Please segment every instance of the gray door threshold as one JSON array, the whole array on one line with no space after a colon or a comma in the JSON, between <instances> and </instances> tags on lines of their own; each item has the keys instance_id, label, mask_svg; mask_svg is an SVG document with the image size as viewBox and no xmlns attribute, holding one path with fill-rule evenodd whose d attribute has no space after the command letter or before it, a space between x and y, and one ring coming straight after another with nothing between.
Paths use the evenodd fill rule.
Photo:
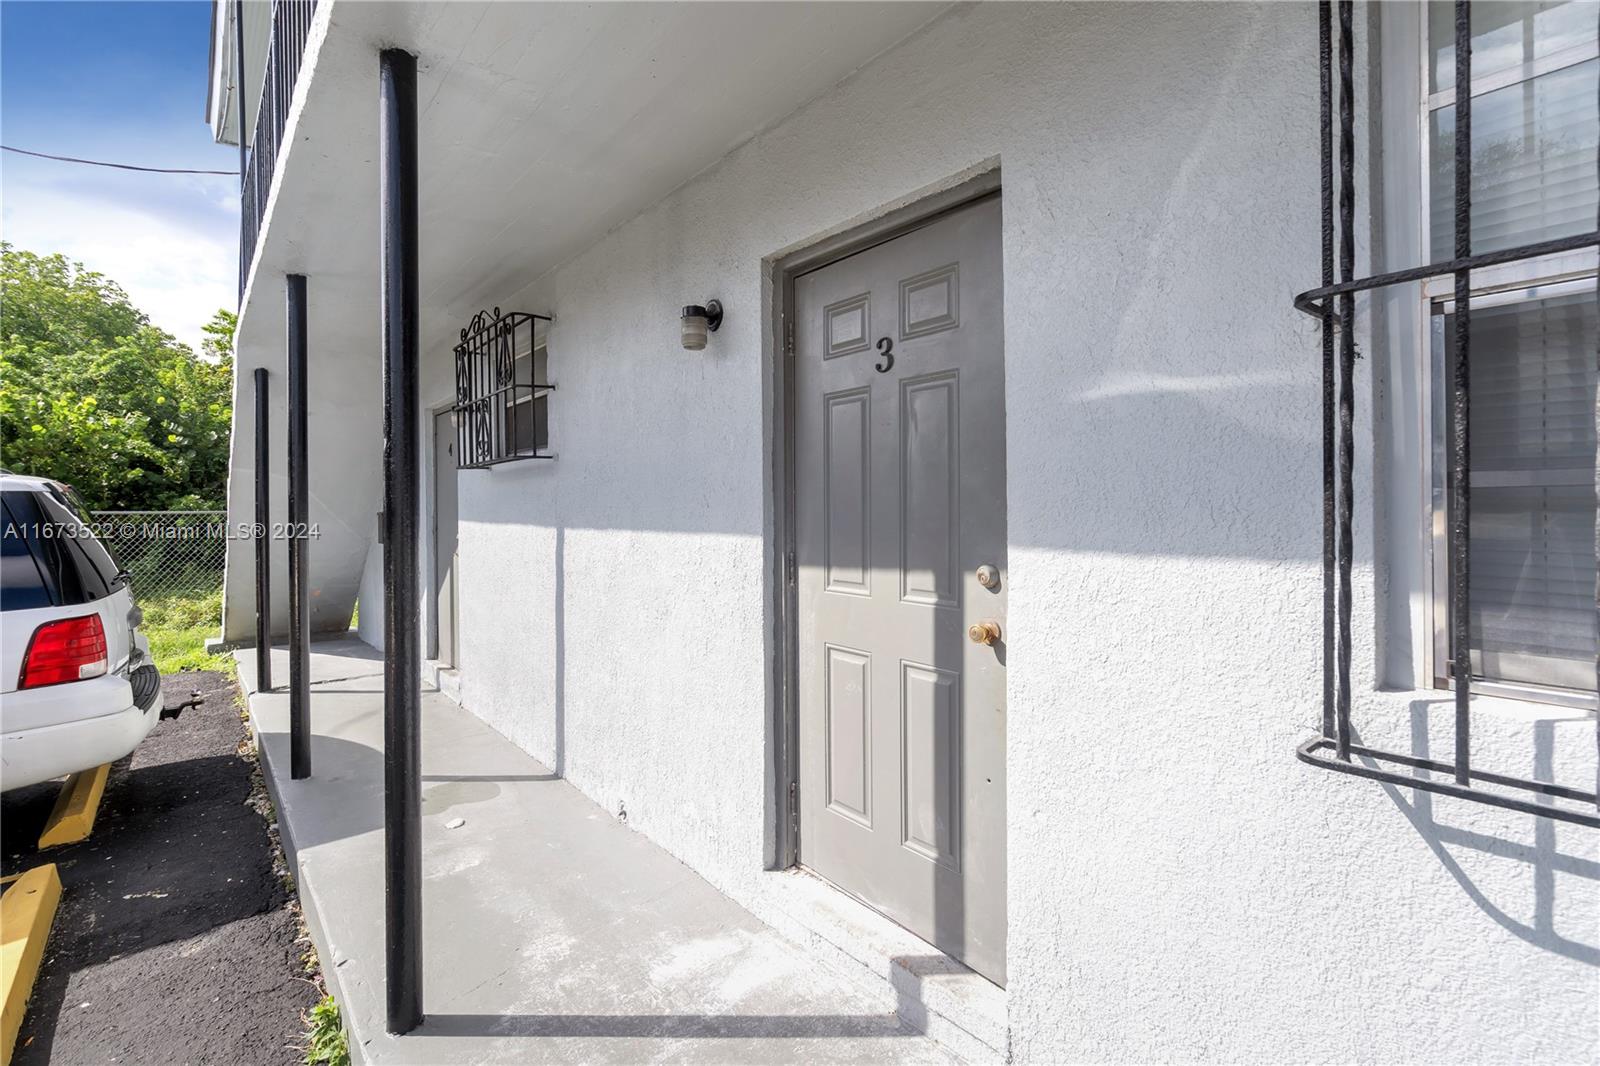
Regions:
<instances>
[{"instance_id":1,"label":"gray door threshold","mask_svg":"<svg viewBox=\"0 0 1600 1066\"><path fill-rule=\"evenodd\" d=\"M461 702L460 674L458 668L435 660L427 660L422 666L422 677L424 684L430 686L459 706Z\"/></svg>"}]
</instances>

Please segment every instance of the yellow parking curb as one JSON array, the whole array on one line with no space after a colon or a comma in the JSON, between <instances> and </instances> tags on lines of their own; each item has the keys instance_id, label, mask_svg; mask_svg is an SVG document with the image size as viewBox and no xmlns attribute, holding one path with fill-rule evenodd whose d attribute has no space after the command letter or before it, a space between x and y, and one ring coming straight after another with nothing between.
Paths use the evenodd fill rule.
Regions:
<instances>
[{"instance_id":1,"label":"yellow parking curb","mask_svg":"<svg viewBox=\"0 0 1600 1066\"><path fill-rule=\"evenodd\" d=\"M38 842L38 849L43 849L78 842L88 837L92 831L111 764L103 764L95 768L72 775L63 786Z\"/></svg>"},{"instance_id":2,"label":"yellow parking curb","mask_svg":"<svg viewBox=\"0 0 1600 1066\"><path fill-rule=\"evenodd\" d=\"M46 864L23 873L0 895L0 989L3 993L3 1016L0 1020L0 1066L9 1065L62 891L56 865Z\"/></svg>"}]
</instances>

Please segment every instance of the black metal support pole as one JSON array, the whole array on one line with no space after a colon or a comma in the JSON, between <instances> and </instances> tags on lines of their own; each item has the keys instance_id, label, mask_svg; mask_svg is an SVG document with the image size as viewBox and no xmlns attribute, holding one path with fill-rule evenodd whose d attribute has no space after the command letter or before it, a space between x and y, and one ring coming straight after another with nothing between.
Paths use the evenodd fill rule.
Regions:
<instances>
[{"instance_id":1,"label":"black metal support pole","mask_svg":"<svg viewBox=\"0 0 1600 1066\"><path fill-rule=\"evenodd\" d=\"M1337 531L1337 677L1338 687L1335 728L1338 758L1348 761L1350 757L1351 659L1351 566L1353 551L1354 375L1354 295L1346 293L1339 300L1338 474ZM1341 0L1338 6L1339 36L1339 171L1339 265L1341 281L1353 280L1355 264L1354 233L1354 179L1353 2Z\"/></svg>"},{"instance_id":2,"label":"black metal support pole","mask_svg":"<svg viewBox=\"0 0 1600 1066\"><path fill-rule=\"evenodd\" d=\"M1455 316L1451 370L1452 400L1450 542L1448 551L1451 589L1451 618L1455 712L1455 781L1462 786L1470 784L1470 713L1471 674L1469 564L1470 525L1469 368L1470 269L1460 269L1454 273ZM1454 250L1457 260L1471 256L1471 168L1472 130L1470 4L1465 0L1457 0L1455 9Z\"/></svg>"},{"instance_id":3,"label":"black metal support pole","mask_svg":"<svg viewBox=\"0 0 1600 1066\"><path fill-rule=\"evenodd\" d=\"M420 689L418 561L419 409L418 149L415 56L392 48L380 53L380 173L382 341L384 410L385 790L386 1022L390 1033L406 1033L422 1022L421 866L420 857Z\"/></svg>"},{"instance_id":4,"label":"black metal support pole","mask_svg":"<svg viewBox=\"0 0 1600 1066\"><path fill-rule=\"evenodd\" d=\"M1325 301L1321 319L1322 368L1323 565L1323 679L1322 734L1329 739L1335 735L1335 467L1335 413L1334 408L1335 322L1330 301ZM1332 9L1330 0L1321 0L1318 6L1319 22L1320 93L1321 278L1323 286L1333 284L1333 244L1332 113Z\"/></svg>"},{"instance_id":5,"label":"black metal support pole","mask_svg":"<svg viewBox=\"0 0 1600 1066\"><path fill-rule=\"evenodd\" d=\"M270 541L268 534L270 523L269 475L270 469L270 437L268 371L259 367L254 370L255 412L255 502L254 523L257 621L256 630L256 663L257 691L265 692L272 690L271 645Z\"/></svg>"},{"instance_id":6,"label":"black metal support pole","mask_svg":"<svg viewBox=\"0 0 1600 1066\"><path fill-rule=\"evenodd\" d=\"M311 776L309 704L309 592L306 554L309 522L309 488L307 434L307 295L304 275L286 275L287 376L288 394L288 494L287 527L288 536L290 679L289 685L290 749L291 778L299 780Z\"/></svg>"}]
</instances>

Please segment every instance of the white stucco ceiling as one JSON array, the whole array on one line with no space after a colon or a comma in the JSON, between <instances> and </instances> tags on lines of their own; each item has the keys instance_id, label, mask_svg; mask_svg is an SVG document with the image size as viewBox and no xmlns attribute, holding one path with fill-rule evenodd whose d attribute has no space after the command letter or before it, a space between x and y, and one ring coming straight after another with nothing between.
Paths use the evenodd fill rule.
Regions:
<instances>
[{"instance_id":1,"label":"white stucco ceiling","mask_svg":"<svg viewBox=\"0 0 1600 1066\"><path fill-rule=\"evenodd\" d=\"M346 278L376 293L378 200L377 55L382 47L402 47L418 55L422 266L425 334L514 292L667 194L756 133L803 105L943 11L946 3L537 3L376 4L326 0L313 33L311 66L291 144L280 158L282 177L256 269L262 277L294 270L320 277L322 290ZM278 284L254 286L276 308Z\"/></svg>"}]
</instances>

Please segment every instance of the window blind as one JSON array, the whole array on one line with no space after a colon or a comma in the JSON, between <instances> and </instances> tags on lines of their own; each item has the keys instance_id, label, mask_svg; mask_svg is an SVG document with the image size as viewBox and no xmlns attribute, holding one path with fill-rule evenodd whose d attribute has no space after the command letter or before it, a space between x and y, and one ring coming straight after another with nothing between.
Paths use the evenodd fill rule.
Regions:
<instances>
[{"instance_id":1,"label":"window blind","mask_svg":"<svg viewBox=\"0 0 1600 1066\"><path fill-rule=\"evenodd\" d=\"M1472 157L1472 249L1475 254L1584 232L1595 227L1597 204L1596 173L1597 131L1600 127L1600 60L1592 60L1477 96L1473 102ZM1433 110L1429 120L1431 254L1435 262L1453 258L1454 105Z\"/></svg>"},{"instance_id":2,"label":"window blind","mask_svg":"<svg viewBox=\"0 0 1600 1066\"><path fill-rule=\"evenodd\" d=\"M1593 290L1498 306L1473 308L1470 358L1472 507L1470 544L1470 634L1475 674L1486 678L1593 691L1597 641L1595 565L1596 338L1599 327ZM1446 316L1439 370L1453 337L1454 316Z\"/></svg>"}]
</instances>

